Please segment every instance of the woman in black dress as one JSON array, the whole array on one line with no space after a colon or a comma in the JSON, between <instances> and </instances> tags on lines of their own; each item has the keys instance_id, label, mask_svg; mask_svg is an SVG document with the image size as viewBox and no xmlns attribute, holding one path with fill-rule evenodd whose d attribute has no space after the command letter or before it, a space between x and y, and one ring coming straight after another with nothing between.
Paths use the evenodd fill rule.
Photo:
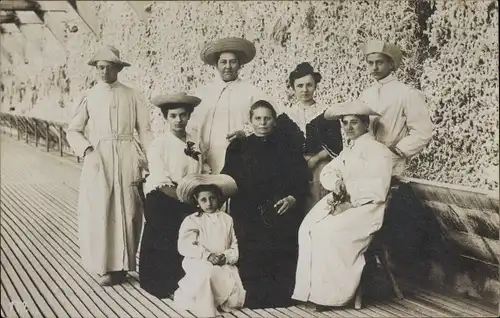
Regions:
<instances>
[{"instance_id":1,"label":"woman in black dress","mask_svg":"<svg viewBox=\"0 0 500 318\"><path fill-rule=\"evenodd\" d=\"M277 116L276 112L267 101L258 101L251 106L250 119L255 133L243 139L235 140L228 146L225 163L222 173L232 176L237 183L239 191L230 201L230 212L233 218L240 249L239 268L244 287L247 291L245 306L250 308L279 307L292 305L291 297L293 290L297 257L297 238L298 228L304 216L304 202L308 192L308 182L310 175L302 150L304 139L297 126L285 115Z\"/></svg>"},{"instance_id":2,"label":"woman in black dress","mask_svg":"<svg viewBox=\"0 0 500 318\"><path fill-rule=\"evenodd\" d=\"M178 200L176 193L177 184L186 174L208 172L208 167L203 164L204 156L198 151L197 142L186 132L185 128L194 107L198 105L201 100L193 96L189 96L183 93L159 96L151 101L161 109L169 128L166 132L156 138L151 144L147 153L150 174L147 179L144 189L146 196L144 213L146 221L141 242L140 252L139 275L141 287L151 294L163 299L173 294L177 287L177 282L185 275L181 265L182 257L178 252L177 244L180 225L186 216L194 212L193 207Z\"/></svg>"},{"instance_id":3,"label":"woman in black dress","mask_svg":"<svg viewBox=\"0 0 500 318\"><path fill-rule=\"evenodd\" d=\"M297 101L289 108L287 109L287 113L290 117L299 127L304 134L306 139L304 147L304 156L313 175L313 179L310 186L311 192L311 196L308 201L308 207L312 207L323 197L329 192L321 186L319 179L319 175L323 167L342 151L343 147L340 120L329 121L324 118L324 114L326 106L316 102L314 95L316 89L322 78L320 72L315 72L312 66L306 62L302 62L289 74L289 85L293 90Z\"/></svg>"}]
</instances>

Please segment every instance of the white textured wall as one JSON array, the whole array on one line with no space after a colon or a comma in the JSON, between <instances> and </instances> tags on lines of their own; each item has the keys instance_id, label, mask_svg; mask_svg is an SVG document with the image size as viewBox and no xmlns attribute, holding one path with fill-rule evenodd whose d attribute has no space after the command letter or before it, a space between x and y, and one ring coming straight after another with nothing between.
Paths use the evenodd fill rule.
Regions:
<instances>
[{"instance_id":1,"label":"white textured wall","mask_svg":"<svg viewBox=\"0 0 500 318\"><path fill-rule=\"evenodd\" d=\"M498 7L493 0L463 1L459 0L343 1L326 1L170 2L155 2L151 7L149 25L144 24L126 2L112 1L92 1L100 26L102 43L115 45L133 66L121 73L121 78L141 88L146 98L162 93L189 90L210 80L215 72L199 60L199 51L207 41L226 36L243 36L256 44L258 54L255 60L244 67L242 74L286 106L292 94L285 85L289 73L299 62L308 61L320 71L324 78L317 92L317 99L326 104L356 97L371 81L366 71L359 47L366 38L376 37L398 43L404 52L404 64L397 74L400 79L423 90L428 98L430 111L436 124L433 142L423 155L413 160L411 170L413 175L421 178L488 188L498 188ZM61 120L69 116L73 100L91 85L96 75L86 62L100 44L80 20L73 13L62 16L66 21L66 54L57 48L52 38L47 38L42 52L36 52L32 46L26 48L27 65L15 55L12 60L17 69L2 62L2 112L11 105L17 105L17 111L41 117ZM153 126L157 133L165 128L158 112L152 110ZM68 32L74 25L79 29L76 33ZM434 5L434 11L423 11L430 5ZM22 101L19 94L22 86L24 91Z\"/></svg>"}]
</instances>

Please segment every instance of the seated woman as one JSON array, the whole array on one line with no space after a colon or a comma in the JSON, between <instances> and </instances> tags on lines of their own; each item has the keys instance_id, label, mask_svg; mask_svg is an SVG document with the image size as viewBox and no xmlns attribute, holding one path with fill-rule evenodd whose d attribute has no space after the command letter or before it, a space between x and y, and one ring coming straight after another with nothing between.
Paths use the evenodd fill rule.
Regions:
<instances>
[{"instance_id":1,"label":"seated woman","mask_svg":"<svg viewBox=\"0 0 500 318\"><path fill-rule=\"evenodd\" d=\"M333 192L318 202L305 218L299 229L299 256L296 277L296 282L293 298L305 302L309 301L321 306L344 306L352 299L359 284L365 260L363 255L372 239L374 233L380 229L384 220L385 203L390 185L392 170L392 156L390 150L380 143L374 140L373 136L367 132L369 124L369 115L378 115L359 101L352 103L338 104L325 111L325 117L332 119L341 118L345 134L350 143L349 148L343 150L341 154L327 165L321 173L321 182L325 188Z\"/></svg>"},{"instance_id":2,"label":"seated woman","mask_svg":"<svg viewBox=\"0 0 500 318\"><path fill-rule=\"evenodd\" d=\"M150 174L147 178L144 190L146 197L144 210L146 222L144 228L140 250L140 258L139 275L141 287L151 294L161 298L167 297L174 292L183 273L181 265L182 258L177 249L177 244L179 229L184 217L194 211L193 207L179 201L176 195L176 185L186 174L208 172L209 168L203 164L204 157L198 150L197 144L185 130L186 125L194 108L202 101L198 98L181 93L171 95L164 95L156 97L151 102L160 109L168 125L168 130L153 141L147 152Z\"/></svg>"},{"instance_id":3,"label":"seated woman","mask_svg":"<svg viewBox=\"0 0 500 318\"><path fill-rule=\"evenodd\" d=\"M321 74L315 71L309 63L305 62L300 64L289 74L289 85L294 91L297 102L291 107L287 109L287 113L292 120L296 123L305 135L305 144L304 155L309 168L313 175L313 179L310 184L311 192L311 196L308 201L309 209L318 202L322 197L328 193L321 185L319 181L319 176L322 169L330 160L341 152L343 147L340 121L327 121L323 116L326 106L317 103L314 99L314 94L318 85L322 78Z\"/></svg>"},{"instance_id":4,"label":"seated woman","mask_svg":"<svg viewBox=\"0 0 500 318\"><path fill-rule=\"evenodd\" d=\"M293 288L297 256L297 232L305 212L303 207L308 191L309 172L301 151L302 141L296 135L300 132L294 123L285 115L276 116L276 112L270 103L262 100L254 103L250 109L250 121L255 133L243 139L235 140L228 146L225 163L222 173L227 174L234 178L240 191L232 197L229 205L239 243L240 251L239 270L247 294L245 306L251 308L274 307L282 307L290 305Z\"/></svg>"}]
</instances>

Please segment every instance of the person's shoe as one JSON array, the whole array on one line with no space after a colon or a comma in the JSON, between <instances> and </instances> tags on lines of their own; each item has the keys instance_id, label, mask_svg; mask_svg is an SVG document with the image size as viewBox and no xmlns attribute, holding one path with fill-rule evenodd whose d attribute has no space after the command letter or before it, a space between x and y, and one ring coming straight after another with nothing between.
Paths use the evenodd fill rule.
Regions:
<instances>
[{"instance_id":1,"label":"person's shoe","mask_svg":"<svg viewBox=\"0 0 500 318\"><path fill-rule=\"evenodd\" d=\"M113 281L112 276L110 273L106 273L108 274L100 275L99 278L98 283L102 286L109 286L113 285Z\"/></svg>"},{"instance_id":2,"label":"person's shoe","mask_svg":"<svg viewBox=\"0 0 500 318\"><path fill-rule=\"evenodd\" d=\"M320 305L316 305L316 309L314 309L318 312L323 312L331 310L333 308L330 306Z\"/></svg>"},{"instance_id":3,"label":"person's shoe","mask_svg":"<svg viewBox=\"0 0 500 318\"><path fill-rule=\"evenodd\" d=\"M126 271L113 271L115 272L111 272L111 277L113 285L114 284L119 284L125 281L125 280L127 273Z\"/></svg>"}]
</instances>

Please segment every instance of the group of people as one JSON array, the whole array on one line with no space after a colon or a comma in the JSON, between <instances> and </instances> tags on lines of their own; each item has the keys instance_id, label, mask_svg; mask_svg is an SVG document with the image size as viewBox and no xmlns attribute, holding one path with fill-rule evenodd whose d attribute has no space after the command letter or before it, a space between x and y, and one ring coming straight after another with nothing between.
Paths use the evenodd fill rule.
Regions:
<instances>
[{"instance_id":1,"label":"group of people","mask_svg":"<svg viewBox=\"0 0 500 318\"><path fill-rule=\"evenodd\" d=\"M98 275L100 284L107 286L124 282L128 271L136 271L136 256L140 240L139 273L141 288L160 298L171 297L182 307L200 316L215 316L218 310L228 311L242 306L257 308L290 306L295 301L310 302L320 306L343 306L352 299L359 284L365 263L363 254L383 222L386 202L392 176L402 174L406 160L422 150L431 139L432 125L422 92L400 82L392 73L401 65L402 53L396 45L376 40L367 41L363 47L368 69L376 81L356 100L327 106L315 102L314 93L322 78L308 62L301 63L289 74L289 84L297 99L295 104L282 108L261 90L239 77L240 68L256 56L255 46L247 40L231 37L208 43L201 52L201 60L217 69L219 76L212 82L190 93L163 94L152 99L151 103L159 108L167 124L167 131L153 139L150 128L148 106L140 99L140 93L118 81L118 73L130 64L121 60L117 49L107 46L98 51L88 63L97 68L101 81L89 90L79 102L67 132L68 141L78 155L84 158L79 197L79 234L82 263L88 271ZM147 175L144 185L140 181L145 171ZM137 131L140 142L133 136Z\"/></svg>"}]
</instances>

